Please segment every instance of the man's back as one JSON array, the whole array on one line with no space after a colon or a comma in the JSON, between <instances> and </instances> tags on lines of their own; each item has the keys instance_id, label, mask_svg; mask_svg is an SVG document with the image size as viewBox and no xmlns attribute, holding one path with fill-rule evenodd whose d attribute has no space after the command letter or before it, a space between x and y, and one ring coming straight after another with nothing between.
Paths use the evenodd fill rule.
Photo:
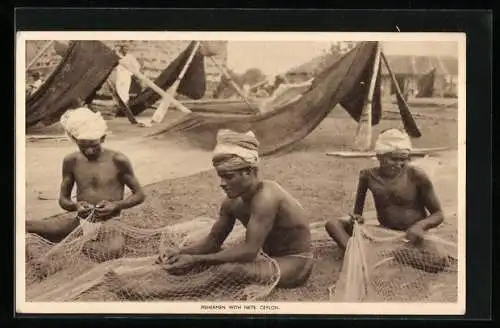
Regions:
<instances>
[{"instance_id":1,"label":"man's back","mask_svg":"<svg viewBox=\"0 0 500 328\"><path fill-rule=\"evenodd\" d=\"M309 224L305 210L297 200L277 183L273 181L266 180L261 182L261 186L250 202L246 202L239 198L229 201L231 202L230 211L232 215L246 226L252 214L252 208L259 207L270 206L276 207L277 211L272 223L272 227L267 236L262 249L268 254L272 256L282 256L310 251L310 233Z\"/></svg>"}]
</instances>

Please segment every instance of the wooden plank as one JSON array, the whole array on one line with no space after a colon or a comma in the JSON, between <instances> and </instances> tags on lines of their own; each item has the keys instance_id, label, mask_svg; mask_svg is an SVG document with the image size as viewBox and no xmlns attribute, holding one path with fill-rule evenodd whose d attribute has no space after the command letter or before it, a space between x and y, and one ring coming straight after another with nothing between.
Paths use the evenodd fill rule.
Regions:
<instances>
[{"instance_id":1,"label":"wooden plank","mask_svg":"<svg viewBox=\"0 0 500 328\"><path fill-rule=\"evenodd\" d=\"M365 152L363 151L338 151L334 152L329 152L325 154L328 156L332 156L348 158L368 158L375 157L377 153L370 151ZM423 157L431 153L451 150L454 148L446 147L437 147L433 148L427 148L413 149L410 156L419 157Z\"/></svg>"},{"instance_id":2,"label":"wooden plank","mask_svg":"<svg viewBox=\"0 0 500 328\"><path fill-rule=\"evenodd\" d=\"M174 98L173 97L158 86L151 80L139 71L129 67L121 63L119 64L121 65L128 70L138 78L141 80L154 91L164 98L170 99L171 103L177 108L181 111L185 113L191 113L191 111L180 102Z\"/></svg>"},{"instance_id":3,"label":"wooden plank","mask_svg":"<svg viewBox=\"0 0 500 328\"><path fill-rule=\"evenodd\" d=\"M176 81L171 87L169 91L173 98L175 97L180 84L187 70L190 66L193 59L200 46L200 42L196 42L195 46L193 47L192 51L185 64ZM154 113L152 117L152 122L157 123L161 123L165 116L171 103L170 99L163 99L158 107Z\"/></svg>"}]
</instances>

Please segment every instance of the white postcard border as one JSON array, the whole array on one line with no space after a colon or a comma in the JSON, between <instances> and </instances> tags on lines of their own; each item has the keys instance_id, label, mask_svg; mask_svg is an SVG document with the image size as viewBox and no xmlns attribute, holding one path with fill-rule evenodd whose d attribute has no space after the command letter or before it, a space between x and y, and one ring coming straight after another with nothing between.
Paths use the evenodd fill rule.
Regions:
<instances>
[{"instance_id":1,"label":"white postcard border","mask_svg":"<svg viewBox=\"0 0 500 328\"><path fill-rule=\"evenodd\" d=\"M18 313L105 313L123 314L127 313L170 314L332 314L362 314L377 315L392 314L415 315L446 315L455 314L460 315L465 313L465 251L466 247L465 230L466 200L465 196L466 110L466 37L464 33L409 33L397 32L391 33L343 32L174 32L170 31L150 32L122 31L118 32L98 31L74 31L54 32L24 31L17 33L16 40L16 185L15 193L16 201L15 247L16 309ZM123 302L87 302L55 303L27 302L25 298L25 225L25 96L24 88L25 82L25 40L105 40L194 40L269 41L428 41L457 41L459 46L458 125L458 195L459 205L457 210L458 224L458 299L456 303L344 303L322 302L154 302L149 303ZM218 305L221 309L209 308Z\"/></svg>"}]
</instances>

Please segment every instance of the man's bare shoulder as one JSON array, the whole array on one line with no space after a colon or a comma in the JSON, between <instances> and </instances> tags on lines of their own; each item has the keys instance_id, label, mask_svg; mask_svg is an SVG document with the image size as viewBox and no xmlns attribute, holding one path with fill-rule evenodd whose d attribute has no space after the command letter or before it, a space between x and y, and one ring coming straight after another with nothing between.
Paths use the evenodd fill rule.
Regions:
<instances>
[{"instance_id":1,"label":"man's bare shoulder","mask_svg":"<svg viewBox=\"0 0 500 328\"><path fill-rule=\"evenodd\" d=\"M289 197L290 195L278 182L271 180L263 180L261 189L258 193L255 198L258 201L267 201L265 202L274 201L278 201L285 197Z\"/></svg>"},{"instance_id":2,"label":"man's bare shoulder","mask_svg":"<svg viewBox=\"0 0 500 328\"><path fill-rule=\"evenodd\" d=\"M284 190L284 188L277 182L273 180L262 180L262 191L265 192L271 192L275 193L276 192L280 192Z\"/></svg>"},{"instance_id":3,"label":"man's bare shoulder","mask_svg":"<svg viewBox=\"0 0 500 328\"><path fill-rule=\"evenodd\" d=\"M232 199L228 197L225 197L221 204L221 209L228 210L232 208L237 201L239 199Z\"/></svg>"},{"instance_id":4,"label":"man's bare shoulder","mask_svg":"<svg viewBox=\"0 0 500 328\"><path fill-rule=\"evenodd\" d=\"M74 164L80 157L80 152L74 152L67 155L63 158L63 164Z\"/></svg>"},{"instance_id":5,"label":"man's bare shoulder","mask_svg":"<svg viewBox=\"0 0 500 328\"><path fill-rule=\"evenodd\" d=\"M106 153L107 151L111 157L116 164L129 164L130 162L130 160L128 156L127 156L123 153L122 152L110 149L105 149Z\"/></svg>"},{"instance_id":6,"label":"man's bare shoulder","mask_svg":"<svg viewBox=\"0 0 500 328\"><path fill-rule=\"evenodd\" d=\"M426 183L430 182L430 178L426 171L423 169L415 165L408 165L407 169L414 181L419 182Z\"/></svg>"},{"instance_id":7,"label":"man's bare shoulder","mask_svg":"<svg viewBox=\"0 0 500 328\"><path fill-rule=\"evenodd\" d=\"M236 210L241 203L241 199L237 198L236 199L232 199L228 197L226 197L222 202L220 208L220 214L223 214L228 217L233 217Z\"/></svg>"},{"instance_id":8,"label":"man's bare shoulder","mask_svg":"<svg viewBox=\"0 0 500 328\"><path fill-rule=\"evenodd\" d=\"M360 178L363 179L369 179L374 177L378 177L380 174L380 169L377 165L377 167L373 167L360 170L359 175Z\"/></svg>"}]
</instances>

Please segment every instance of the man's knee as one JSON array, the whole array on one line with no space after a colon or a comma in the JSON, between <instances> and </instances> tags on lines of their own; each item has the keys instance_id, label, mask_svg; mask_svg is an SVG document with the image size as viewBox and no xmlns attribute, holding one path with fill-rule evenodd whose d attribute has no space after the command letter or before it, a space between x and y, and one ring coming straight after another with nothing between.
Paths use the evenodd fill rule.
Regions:
<instances>
[{"instance_id":1,"label":"man's knee","mask_svg":"<svg viewBox=\"0 0 500 328\"><path fill-rule=\"evenodd\" d=\"M337 231L341 230L345 231L349 233L350 230L352 230L352 226L348 220L338 219L339 218L335 218L327 221L325 225L325 230L326 228L327 232L331 234L335 234Z\"/></svg>"},{"instance_id":2,"label":"man's knee","mask_svg":"<svg viewBox=\"0 0 500 328\"><path fill-rule=\"evenodd\" d=\"M340 224L338 219L331 219L327 221L325 225L325 230L326 228L327 232L331 233L338 229L339 225Z\"/></svg>"},{"instance_id":3,"label":"man's knee","mask_svg":"<svg viewBox=\"0 0 500 328\"><path fill-rule=\"evenodd\" d=\"M297 288L304 285L310 277L313 270L313 259L293 258L287 258L286 260L282 259L279 260L281 274L279 283L278 283L277 287L282 288Z\"/></svg>"},{"instance_id":4,"label":"man's knee","mask_svg":"<svg viewBox=\"0 0 500 328\"><path fill-rule=\"evenodd\" d=\"M26 222L26 232L36 234L52 242L59 242L63 239L75 229L79 224L78 219L74 218L50 218L52 219L32 220Z\"/></svg>"}]
</instances>

